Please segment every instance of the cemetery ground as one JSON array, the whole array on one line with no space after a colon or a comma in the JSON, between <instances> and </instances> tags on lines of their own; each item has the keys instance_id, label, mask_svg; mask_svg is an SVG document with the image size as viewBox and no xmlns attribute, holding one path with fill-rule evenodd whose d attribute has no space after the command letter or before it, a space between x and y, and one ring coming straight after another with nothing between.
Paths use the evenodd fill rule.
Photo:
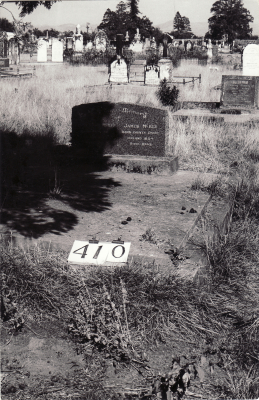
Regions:
<instances>
[{"instance_id":1,"label":"cemetery ground","mask_svg":"<svg viewBox=\"0 0 259 400\"><path fill-rule=\"evenodd\" d=\"M1 322L2 336L2 399L106 399L127 398L157 398L148 391L154 381L171 370L173 359L175 374L189 365L191 381L184 398L235 399L258 398L258 244L259 192L258 172L259 150L258 124L209 124L204 120L175 121L169 111L169 147L179 158L180 176L187 176L187 183L179 198L179 209L174 208L181 218L196 218L189 212L195 199L212 198L209 207L196 226L200 247L208 261L209 267L203 280L182 279L177 273L185 254L176 251L161 233L163 206L174 191L173 186L177 175L163 176L128 174L123 179L120 172L107 171L106 164L88 167L69 145L71 129L71 110L75 105L99 101L124 102L160 107L153 88L129 85L107 86L107 71L105 67L71 67L64 65L37 68L36 76L27 80L3 81L0 95L2 146L2 232L12 231L15 236L42 238L46 235L57 238L67 249L59 250L42 245L20 248L2 241L2 291L5 303L5 319ZM83 234L92 234L104 240L104 233L124 234L129 230L139 236L147 253L145 258L122 267L86 268L82 266L72 267L66 261L72 244L68 234L79 225ZM241 74L230 62L215 69L191 65L193 76L202 74L202 84L180 85L180 101L219 101L221 76L225 74ZM232 223L229 232L221 232L210 241L204 225L207 219L212 226L230 199L233 206L231 210ZM172 260L172 272L150 261L151 251L166 255ZM105 221L102 215L128 196L125 209L122 204L112 228L112 219ZM94 226L79 224L78 217L84 220L95 213ZM184 66L176 70L177 75L189 75L190 67ZM157 210L156 225L149 225L149 214ZM133 215L129 206L134 200L141 215ZM120 223L128 217L132 219L125 225Z\"/></svg>"}]
</instances>

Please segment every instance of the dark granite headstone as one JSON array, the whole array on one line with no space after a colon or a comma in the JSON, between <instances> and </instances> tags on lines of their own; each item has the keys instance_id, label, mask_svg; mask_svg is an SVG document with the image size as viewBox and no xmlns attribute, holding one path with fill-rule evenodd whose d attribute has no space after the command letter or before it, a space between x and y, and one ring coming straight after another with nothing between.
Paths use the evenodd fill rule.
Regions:
<instances>
[{"instance_id":1,"label":"dark granite headstone","mask_svg":"<svg viewBox=\"0 0 259 400\"><path fill-rule=\"evenodd\" d=\"M223 107L234 108L252 108L256 107L257 103L256 98L256 77L246 76L224 75L222 77L221 106Z\"/></svg>"},{"instance_id":2,"label":"dark granite headstone","mask_svg":"<svg viewBox=\"0 0 259 400\"><path fill-rule=\"evenodd\" d=\"M100 102L81 105L73 107L72 114L72 146L84 148L93 157L97 155L101 156L105 154L120 155L128 155L151 156L162 157L166 155L166 144L168 128L168 115L167 111L159 109L131 104L123 103L114 104L107 102Z\"/></svg>"}]
</instances>

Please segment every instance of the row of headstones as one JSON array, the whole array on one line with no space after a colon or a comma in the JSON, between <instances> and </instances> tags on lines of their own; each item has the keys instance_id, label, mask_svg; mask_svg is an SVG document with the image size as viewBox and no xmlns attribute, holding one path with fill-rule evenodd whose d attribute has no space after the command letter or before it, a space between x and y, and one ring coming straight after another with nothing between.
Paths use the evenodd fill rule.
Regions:
<instances>
[{"instance_id":1,"label":"row of headstones","mask_svg":"<svg viewBox=\"0 0 259 400\"><path fill-rule=\"evenodd\" d=\"M142 76L143 84L157 85L165 78L169 81L171 81L172 75L173 65L171 59L165 58L167 59L160 59L157 65L144 65L144 62L138 65L133 65ZM135 81L134 76L130 78L130 66L122 56L118 56L115 60L110 63L109 68L109 76L108 81L111 83L127 83L130 81Z\"/></svg>"},{"instance_id":2,"label":"row of headstones","mask_svg":"<svg viewBox=\"0 0 259 400\"><path fill-rule=\"evenodd\" d=\"M145 84L157 85L165 78L169 81L171 80L173 67L172 62L169 58L162 58L157 65L140 65L140 67L144 73L143 79ZM124 58L119 54L117 54L117 58L113 61L111 63L109 67L109 77L108 81L111 83L128 83L130 80L130 68L128 64ZM259 45L251 44L245 48L243 56L243 76L259 76Z\"/></svg>"},{"instance_id":3,"label":"row of headstones","mask_svg":"<svg viewBox=\"0 0 259 400\"><path fill-rule=\"evenodd\" d=\"M52 42L51 51L51 56L52 62L63 62L63 44L60 40L56 40ZM38 40L37 57L37 62L47 62L48 56L48 46L49 48L47 41L43 39Z\"/></svg>"}]
</instances>

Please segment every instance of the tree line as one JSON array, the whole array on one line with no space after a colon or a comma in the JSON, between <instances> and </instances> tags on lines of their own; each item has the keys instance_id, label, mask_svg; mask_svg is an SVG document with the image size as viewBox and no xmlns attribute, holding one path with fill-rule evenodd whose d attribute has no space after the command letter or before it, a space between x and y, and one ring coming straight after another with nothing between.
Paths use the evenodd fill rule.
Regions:
<instances>
[{"instance_id":1,"label":"tree line","mask_svg":"<svg viewBox=\"0 0 259 400\"><path fill-rule=\"evenodd\" d=\"M254 19L249 10L244 7L242 0L218 0L212 5L211 10L212 15L208 21L208 31L205 35L206 38L210 38L216 40L221 40L224 35L230 43L236 39L241 39L256 38L252 36L252 29L250 26ZM157 42L161 42L163 37L163 32L158 28L154 27L148 17L141 15L138 4L139 0L127 0L126 2L120 1L117 6L115 11L112 11L108 8L105 12L102 20L97 29L103 29L106 33L109 39L114 39L117 33L121 33L125 35L127 31L132 42L138 27L141 37L155 37ZM173 29L170 33L176 38L187 38L194 37L192 32L189 18L186 17L177 12L173 21ZM19 8L21 17L31 13L41 4L49 10L56 1L16 1ZM0 30L5 31L14 31L13 24L3 17L0 21ZM44 31L34 28L33 32L37 37L46 35L46 30ZM57 37L61 33L54 29L48 31L49 37ZM84 31L84 40L92 39L92 35ZM9 2L0 1L0 7ZM62 32L71 36L74 32Z\"/></svg>"}]
</instances>

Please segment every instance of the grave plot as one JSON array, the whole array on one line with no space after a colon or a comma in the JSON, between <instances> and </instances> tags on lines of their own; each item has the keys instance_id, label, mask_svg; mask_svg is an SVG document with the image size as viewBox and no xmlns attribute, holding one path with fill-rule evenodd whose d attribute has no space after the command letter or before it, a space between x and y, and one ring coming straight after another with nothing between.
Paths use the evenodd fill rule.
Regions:
<instances>
[{"instance_id":1,"label":"grave plot","mask_svg":"<svg viewBox=\"0 0 259 400\"><path fill-rule=\"evenodd\" d=\"M199 120L203 119L208 122L227 123L245 123L249 121L259 121L259 100L258 96L259 88L259 77L255 76L222 75L221 96L220 102L185 102L179 103L179 109L173 114L173 118L179 119L185 122L188 118Z\"/></svg>"},{"instance_id":2,"label":"grave plot","mask_svg":"<svg viewBox=\"0 0 259 400\"><path fill-rule=\"evenodd\" d=\"M18 66L20 67L1 68L0 66L0 79L3 78L30 78L34 76L32 75L35 75L36 68L31 68L21 66L23 67Z\"/></svg>"},{"instance_id":3,"label":"grave plot","mask_svg":"<svg viewBox=\"0 0 259 400\"><path fill-rule=\"evenodd\" d=\"M64 189L60 199L46 199L40 213L36 210L30 209L30 221L35 220L31 233L35 238L39 228L41 233L37 240L28 240L19 232L18 221L10 221L6 225L2 223L1 232L7 233L13 224L12 234L14 243L23 245L35 243L39 240L46 243L47 248L59 248L67 251L67 258L73 247L74 257L78 257L80 265L82 255L89 241L93 239L99 241L91 251L93 261L99 264L98 249L105 243L112 243L115 239L130 244L127 261L154 262L161 266L161 272L167 273L174 268L170 251L179 248L183 249L191 236L199 217L205 208L210 197L208 193L200 191L196 192L191 189L192 182L199 176L208 183L216 179L216 174L207 174L201 175L195 172L181 171L172 176L133 174L109 171L87 174L80 166L80 170L64 167L60 176ZM69 217L74 221L73 227L66 229L66 220L60 221L62 228L58 235L53 231L58 230L57 220L53 222L55 229L51 229L52 219L56 213ZM76 201L70 192L73 184L74 191L78 191ZM121 256L122 247L115 249L115 256ZM101 198L102 192L105 197L102 204L98 204L98 198ZM73 246L75 241L85 242L81 245L80 243ZM106 257L113 250L108 248ZM104 265L115 265L114 261ZM26 232L24 224L21 231ZM112 246L122 246L118 243ZM191 255L195 252L192 248Z\"/></svg>"}]
</instances>

